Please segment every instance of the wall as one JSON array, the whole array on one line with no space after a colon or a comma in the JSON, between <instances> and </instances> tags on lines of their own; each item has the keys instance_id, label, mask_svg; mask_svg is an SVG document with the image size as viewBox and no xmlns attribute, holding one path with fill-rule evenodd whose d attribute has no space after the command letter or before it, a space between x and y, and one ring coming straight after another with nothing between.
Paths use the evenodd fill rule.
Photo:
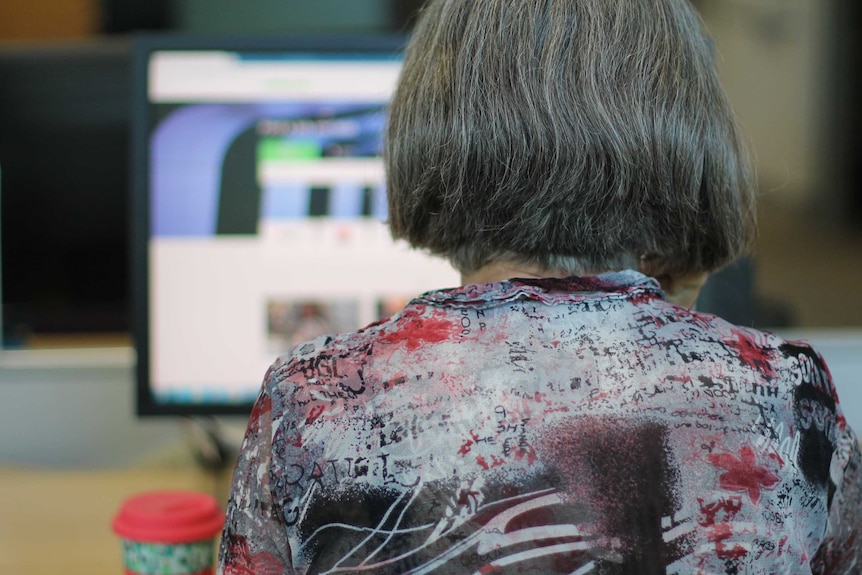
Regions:
<instances>
[{"instance_id":1,"label":"wall","mask_svg":"<svg viewBox=\"0 0 862 575\"><path fill-rule=\"evenodd\" d=\"M823 84L826 28L826 13L830 4L821 0L702 0L702 14L716 44L722 81L753 149L760 181L764 192L794 203L805 203L816 188L819 165L816 142L821 138L822 108L825 95L818 90Z\"/></svg>"},{"instance_id":2,"label":"wall","mask_svg":"<svg viewBox=\"0 0 862 575\"><path fill-rule=\"evenodd\" d=\"M173 3L172 23L177 29L207 33L309 33L321 31L331 32L361 32L386 30L392 18L389 0L316 0L312 2L305 0L244 0L240 2L233 0L181 0Z\"/></svg>"},{"instance_id":3,"label":"wall","mask_svg":"<svg viewBox=\"0 0 862 575\"><path fill-rule=\"evenodd\" d=\"M79 349L0 352L0 464L9 465L113 468L192 456L187 426L183 420L175 418L139 419L135 416L133 363L135 354L128 348ZM230 440L243 432L244 420L226 420Z\"/></svg>"},{"instance_id":4,"label":"wall","mask_svg":"<svg viewBox=\"0 0 862 575\"><path fill-rule=\"evenodd\" d=\"M840 85L853 75L842 71L851 65L838 59L838 43L847 44L847 30L842 37L839 23L848 19L844 13L851 3L844 0L700 0L704 19L715 40L721 77L745 132L750 140L760 184L759 235L754 254L757 307L788 319L783 325L814 327L862 327L862 293L857 287L862 279L862 226L849 205L856 191L844 170L853 152L852 141L859 138L845 107L857 105Z\"/></svg>"},{"instance_id":5,"label":"wall","mask_svg":"<svg viewBox=\"0 0 862 575\"><path fill-rule=\"evenodd\" d=\"M1 0L0 5L0 40L21 40L75 38L91 35L98 30L100 17L98 0Z\"/></svg>"}]
</instances>

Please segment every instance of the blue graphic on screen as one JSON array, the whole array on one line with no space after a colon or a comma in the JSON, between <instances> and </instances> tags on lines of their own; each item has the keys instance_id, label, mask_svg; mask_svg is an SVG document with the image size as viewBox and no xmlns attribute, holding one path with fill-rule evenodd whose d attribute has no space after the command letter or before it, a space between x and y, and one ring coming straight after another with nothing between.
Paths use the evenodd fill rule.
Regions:
<instances>
[{"instance_id":1,"label":"blue graphic on screen","mask_svg":"<svg viewBox=\"0 0 862 575\"><path fill-rule=\"evenodd\" d=\"M154 128L151 139L151 235L163 237L205 237L228 233L254 234L259 219L285 219L325 216L340 218L371 217L383 220L386 216L385 188L383 182L352 181L333 175L331 185L319 186L295 181L259 182L257 170L261 161L301 159L308 160L335 158L375 158L381 156L386 104L316 101L312 103L195 104L172 109ZM260 133L260 124L278 127L275 133ZM241 211L254 210L243 220Z\"/></svg>"}]
</instances>

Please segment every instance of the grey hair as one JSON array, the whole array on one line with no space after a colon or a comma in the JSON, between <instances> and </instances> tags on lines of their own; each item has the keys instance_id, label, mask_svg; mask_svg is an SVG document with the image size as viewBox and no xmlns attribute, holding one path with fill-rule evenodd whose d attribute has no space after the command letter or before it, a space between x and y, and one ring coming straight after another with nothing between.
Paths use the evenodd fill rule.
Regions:
<instances>
[{"instance_id":1,"label":"grey hair","mask_svg":"<svg viewBox=\"0 0 862 575\"><path fill-rule=\"evenodd\" d=\"M754 234L754 193L747 155L714 66L712 46L688 0L431 0L422 12L406 52L404 68L390 109L385 156L392 236L448 258L461 272L472 272L493 261L510 260L578 273L636 267L643 257L659 263L662 273L713 271L746 250Z\"/></svg>"}]
</instances>

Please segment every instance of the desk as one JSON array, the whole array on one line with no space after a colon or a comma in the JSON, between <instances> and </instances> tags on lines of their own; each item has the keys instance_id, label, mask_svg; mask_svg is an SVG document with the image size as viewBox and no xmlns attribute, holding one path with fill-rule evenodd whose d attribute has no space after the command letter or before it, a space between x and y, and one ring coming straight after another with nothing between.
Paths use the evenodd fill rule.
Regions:
<instances>
[{"instance_id":1,"label":"desk","mask_svg":"<svg viewBox=\"0 0 862 575\"><path fill-rule=\"evenodd\" d=\"M138 492L162 489L189 489L213 494L224 505L229 487L230 471L216 475L206 473L193 467L179 468L91 471L20 469L0 469L0 573L6 575L121 575L122 561L119 539L111 531L111 521L124 499Z\"/></svg>"}]
</instances>

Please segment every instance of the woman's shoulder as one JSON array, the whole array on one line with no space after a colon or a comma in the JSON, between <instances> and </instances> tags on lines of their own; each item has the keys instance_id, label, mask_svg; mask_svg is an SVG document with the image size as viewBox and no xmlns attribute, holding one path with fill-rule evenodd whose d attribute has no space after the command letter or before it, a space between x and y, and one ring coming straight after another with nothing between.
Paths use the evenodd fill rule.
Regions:
<instances>
[{"instance_id":1,"label":"woman's shoulder","mask_svg":"<svg viewBox=\"0 0 862 575\"><path fill-rule=\"evenodd\" d=\"M781 379L788 383L813 383L831 394L835 394L830 373L823 357L813 345L804 339L791 339L769 330L733 324L716 315L678 308L674 313L679 331L693 334L693 340L722 349L726 355L726 359L759 372L768 382Z\"/></svg>"},{"instance_id":2,"label":"woman's shoulder","mask_svg":"<svg viewBox=\"0 0 862 575\"><path fill-rule=\"evenodd\" d=\"M322 335L296 345L287 352L277 357L268 369L264 383L265 389L276 403L283 403L301 407L319 402L355 399L363 391L370 364L375 360L374 346L385 333L389 332L404 312L400 312L392 316L379 320L354 331L335 334Z\"/></svg>"}]
</instances>

